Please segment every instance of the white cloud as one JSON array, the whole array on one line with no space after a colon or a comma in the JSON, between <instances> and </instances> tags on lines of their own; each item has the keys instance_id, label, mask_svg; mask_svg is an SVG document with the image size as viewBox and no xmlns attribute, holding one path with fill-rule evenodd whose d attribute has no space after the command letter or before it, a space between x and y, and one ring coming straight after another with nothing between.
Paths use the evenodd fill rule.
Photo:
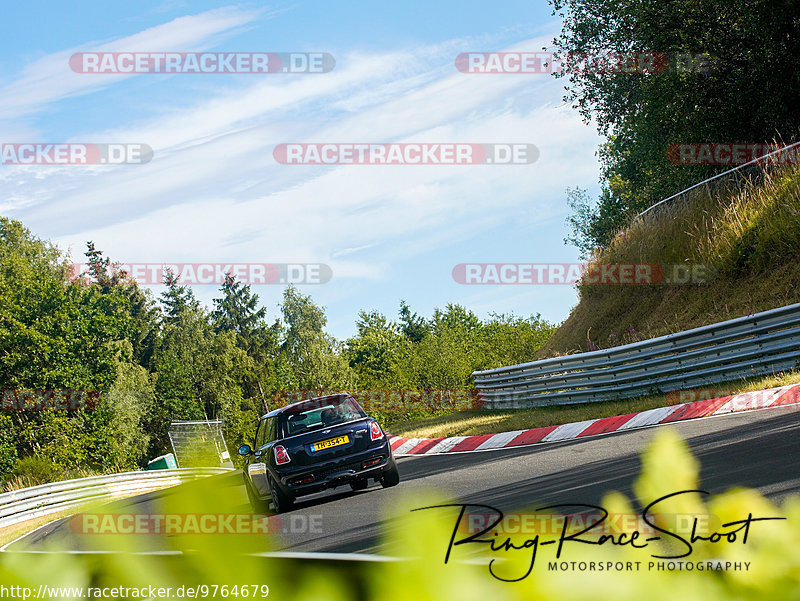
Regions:
<instances>
[{"instance_id":1,"label":"white cloud","mask_svg":"<svg viewBox=\"0 0 800 601\"><path fill-rule=\"evenodd\" d=\"M155 159L147 165L10 169L0 176L8 192L3 200L33 231L71 247L76 259L89 238L116 260L174 262L224 261L255 262L325 262L334 268L334 282L384 282L396 265L430 254L520 218L529 219L531 228L563 218L563 190L568 185L592 186L599 176L594 152L599 138L575 112L561 105L562 84L543 75L472 76L456 72L452 62L459 44L452 42L412 51L337 56L337 67L331 74L260 79L176 110L166 110L154 120L129 124L112 132L80 132L84 139L114 139L144 142L155 148ZM542 155L532 166L287 166L275 164L271 151L279 142L325 141L411 141L522 142L536 144ZM208 18L207 27L194 27L198 39L249 21L251 14L235 12L225 17ZM319 287L321 296L336 300L347 296L349 288ZM550 39L546 36L519 44L527 48L539 48ZM362 308L361 299L350 298L350 304Z\"/></svg>"},{"instance_id":2,"label":"white cloud","mask_svg":"<svg viewBox=\"0 0 800 601\"><path fill-rule=\"evenodd\" d=\"M96 75L75 73L70 68L68 62L73 53L93 51L102 52L125 51L133 52L154 51L199 51L214 46L224 34L232 35L238 29L263 15L264 11L245 10L235 7L224 7L189 16L184 16L126 37L104 42L94 42L81 47L50 54L26 66L14 81L4 84L0 96L0 130L7 137L13 133L12 124L15 119L40 111L48 105L63 99L96 91L130 77L125 75Z\"/></svg>"}]
</instances>

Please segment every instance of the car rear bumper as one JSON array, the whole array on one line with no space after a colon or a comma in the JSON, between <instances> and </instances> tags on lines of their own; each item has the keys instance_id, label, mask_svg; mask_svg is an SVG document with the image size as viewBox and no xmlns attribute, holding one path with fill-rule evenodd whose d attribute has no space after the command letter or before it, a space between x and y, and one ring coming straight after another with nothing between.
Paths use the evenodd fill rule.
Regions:
<instances>
[{"instance_id":1,"label":"car rear bumper","mask_svg":"<svg viewBox=\"0 0 800 601\"><path fill-rule=\"evenodd\" d=\"M360 452L324 462L288 473L279 474L278 484L285 493L295 497L311 494L327 489L348 484L353 481L368 478L379 478L384 471L394 466L394 459L387 439L384 444Z\"/></svg>"}]
</instances>

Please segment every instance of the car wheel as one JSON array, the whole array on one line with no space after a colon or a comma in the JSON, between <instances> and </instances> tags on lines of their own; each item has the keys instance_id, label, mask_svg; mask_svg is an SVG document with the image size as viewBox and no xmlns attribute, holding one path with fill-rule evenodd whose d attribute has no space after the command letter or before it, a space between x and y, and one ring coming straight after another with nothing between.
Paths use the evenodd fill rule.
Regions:
<instances>
[{"instance_id":1,"label":"car wheel","mask_svg":"<svg viewBox=\"0 0 800 601\"><path fill-rule=\"evenodd\" d=\"M355 480L350 483L350 486L353 491L358 491L366 489L368 485L368 481L365 477L361 479Z\"/></svg>"},{"instance_id":2,"label":"car wheel","mask_svg":"<svg viewBox=\"0 0 800 601\"><path fill-rule=\"evenodd\" d=\"M280 489L270 476L268 480L271 498L275 514L280 514L292 509L294 500Z\"/></svg>"},{"instance_id":3,"label":"car wheel","mask_svg":"<svg viewBox=\"0 0 800 601\"><path fill-rule=\"evenodd\" d=\"M254 513L259 514L264 514L268 512L268 502L259 498L252 488L248 480L247 476L243 474L244 482L245 487L249 501Z\"/></svg>"},{"instance_id":4,"label":"car wheel","mask_svg":"<svg viewBox=\"0 0 800 601\"><path fill-rule=\"evenodd\" d=\"M381 485L385 488L395 486L399 483L400 479L398 469L395 463L388 470L384 471L381 475L380 481Z\"/></svg>"}]
</instances>

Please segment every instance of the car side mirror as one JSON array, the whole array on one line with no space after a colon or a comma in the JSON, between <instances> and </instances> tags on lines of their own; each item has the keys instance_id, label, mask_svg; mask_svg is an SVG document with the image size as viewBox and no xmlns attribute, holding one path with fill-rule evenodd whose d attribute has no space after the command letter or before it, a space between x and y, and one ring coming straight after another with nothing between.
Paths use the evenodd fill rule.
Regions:
<instances>
[{"instance_id":1,"label":"car side mirror","mask_svg":"<svg viewBox=\"0 0 800 601\"><path fill-rule=\"evenodd\" d=\"M252 454L253 452L250 446L246 444L242 444L238 449L238 451L239 455L243 456L247 456Z\"/></svg>"}]
</instances>

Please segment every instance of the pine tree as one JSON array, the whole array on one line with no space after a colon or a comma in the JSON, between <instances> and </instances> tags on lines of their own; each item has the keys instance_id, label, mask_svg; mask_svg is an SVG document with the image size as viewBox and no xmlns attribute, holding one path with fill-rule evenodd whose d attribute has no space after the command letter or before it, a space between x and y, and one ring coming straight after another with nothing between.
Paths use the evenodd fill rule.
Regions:
<instances>
[{"instance_id":1,"label":"pine tree","mask_svg":"<svg viewBox=\"0 0 800 601\"><path fill-rule=\"evenodd\" d=\"M238 345L253 359L256 367L249 380L255 384L262 401L262 408L267 413L270 408L262 383L262 376L270 370L276 345L276 333L274 328L267 328L264 319L266 315L266 308L258 306L259 297L251 291L250 285L245 285L238 281L228 272L220 289L223 297L213 299L215 308L210 316L216 332L235 332Z\"/></svg>"},{"instance_id":2,"label":"pine tree","mask_svg":"<svg viewBox=\"0 0 800 601\"><path fill-rule=\"evenodd\" d=\"M220 289L224 296L213 300L215 308L212 314L212 321L217 331L234 331L249 347L254 331L261 326L267 310L263 307L257 308L259 297L251 291L250 285L244 285L228 272Z\"/></svg>"},{"instance_id":3,"label":"pine tree","mask_svg":"<svg viewBox=\"0 0 800 601\"><path fill-rule=\"evenodd\" d=\"M166 269L164 273L164 278L163 283L168 287L161 295L161 303L164 308L165 321L169 323L174 323L185 310L197 310L199 307L199 302L195 297L190 287L182 285L180 285L178 276L170 269Z\"/></svg>"},{"instance_id":4,"label":"pine tree","mask_svg":"<svg viewBox=\"0 0 800 601\"><path fill-rule=\"evenodd\" d=\"M88 273L96 284L100 287L103 292L107 292L113 286L120 284L123 280L127 278L127 273L123 270L116 269L116 265L112 264L110 258L103 256L103 251L96 249L93 241L87 241L87 251L84 253L87 258L88 268Z\"/></svg>"}]
</instances>

